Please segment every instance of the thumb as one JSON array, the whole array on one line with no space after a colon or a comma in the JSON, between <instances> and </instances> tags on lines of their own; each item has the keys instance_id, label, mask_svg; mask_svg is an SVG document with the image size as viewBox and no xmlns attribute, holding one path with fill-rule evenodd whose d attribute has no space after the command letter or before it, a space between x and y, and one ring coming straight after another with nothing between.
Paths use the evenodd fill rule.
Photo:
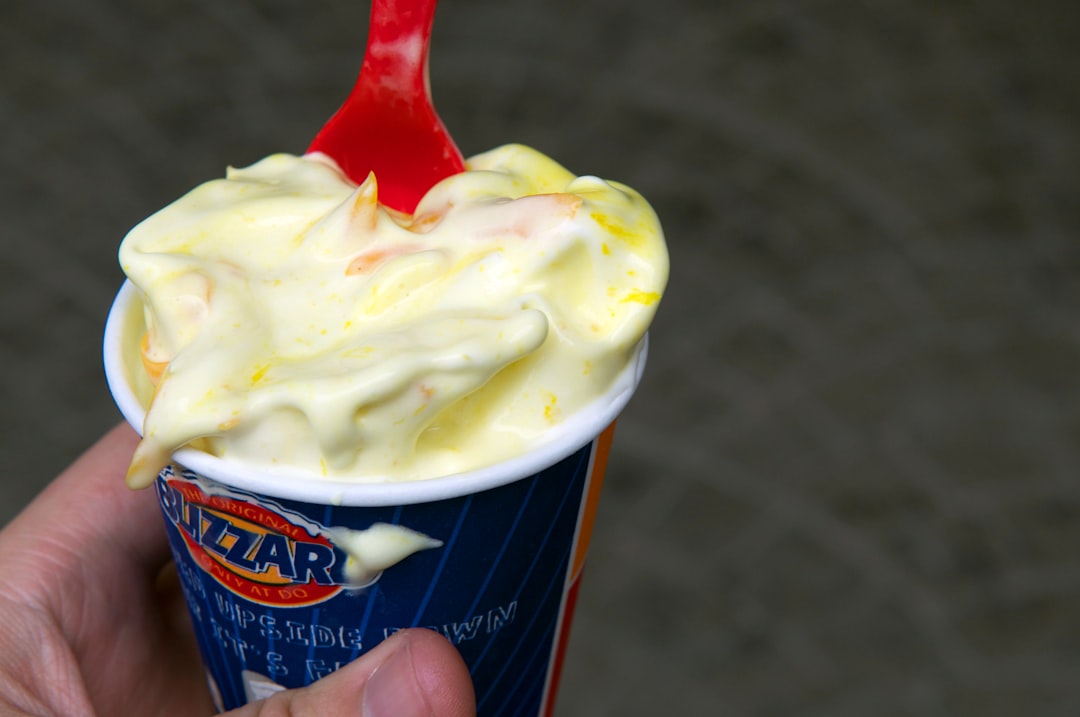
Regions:
<instances>
[{"instance_id":1,"label":"thumb","mask_svg":"<svg viewBox=\"0 0 1080 717\"><path fill-rule=\"evenodd\" d=\"M282 691L268 698L225 713L225 717L475 717L475 697L468 671L459 653L442 635L426 629L411 629L397 632L368 653L337 671L305 688Z\"/></svg>"}]
</instances>

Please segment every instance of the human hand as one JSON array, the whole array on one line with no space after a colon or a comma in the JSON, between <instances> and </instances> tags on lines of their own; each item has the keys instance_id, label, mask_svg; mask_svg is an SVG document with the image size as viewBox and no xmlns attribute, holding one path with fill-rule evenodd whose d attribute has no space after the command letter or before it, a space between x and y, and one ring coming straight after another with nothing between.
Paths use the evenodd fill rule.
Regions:
<instances>
[{"instance_id":1,"label":"human hand","mask_svg":"<svg viewBox=\"0 0 1080 717\"><path fill-rule=\"evenodd\" d=\"M113 430L56 479L0 534L0 715L150 715L187 717L214 712L153 492L127 490L122 477L138 437L124 425ZM475 714L473 689L462 658L446 639L429 630L416 629L399 632L362 657L307 688L286 691L226 714L231 717L307 715L381 717L464 717Z\"/></svg>"}]
</instances>

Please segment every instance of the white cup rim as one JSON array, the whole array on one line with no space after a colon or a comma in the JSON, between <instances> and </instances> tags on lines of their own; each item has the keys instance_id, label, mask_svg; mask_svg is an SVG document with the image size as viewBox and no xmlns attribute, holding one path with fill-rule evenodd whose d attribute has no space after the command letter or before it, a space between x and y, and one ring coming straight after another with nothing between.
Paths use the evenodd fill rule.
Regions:
<instances>
[{"instance_id":1,"label":"white cup rim","mask_svg":"<svg viewBox=\"0 0 1080 717\"><path fill-rule=\"evenodd\" d=\"M192 448L182 448L173 455L178 463L200 475L231 487L261 495L318 504L357 506L405 505L443 500L476 493L532 476L568 457L598 437L620 414L639 384L647 358L648 336L641 341L628 364L605 394L576 412L551 431L547 440L526 454L480 469L427 480L391 482L369 482L330 478L292 467L250 466L220 458ZM127 422L141 435L146 412L130 382L122 351L124 319L137 297L137 287L125 280L113 303L105 326L103 354L106 379L115 402Z\"/></svg>"}]
</instances>

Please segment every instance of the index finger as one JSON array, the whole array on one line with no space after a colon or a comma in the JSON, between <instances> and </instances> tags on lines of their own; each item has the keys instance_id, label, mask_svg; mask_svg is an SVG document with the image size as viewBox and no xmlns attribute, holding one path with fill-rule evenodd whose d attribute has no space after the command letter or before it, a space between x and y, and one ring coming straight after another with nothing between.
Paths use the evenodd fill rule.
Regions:
<instances>
[{"instance_id":1,"label":"index finger","mask_svg":"<svg viewBox=\"0 0 1080 717\"><path fill-rule=\"evenodd\" d=\"M96 563L118 560L155 572L168 560L168 546L154 492L149 490L134 491L125 487L124 476L139 436L125 424L112 429L45 488L0 534L0 541L13 551L44 544L67 549L72 554ZM115 568L115 565L96 565L98 569Z\"/></svg>"}]
</instances>

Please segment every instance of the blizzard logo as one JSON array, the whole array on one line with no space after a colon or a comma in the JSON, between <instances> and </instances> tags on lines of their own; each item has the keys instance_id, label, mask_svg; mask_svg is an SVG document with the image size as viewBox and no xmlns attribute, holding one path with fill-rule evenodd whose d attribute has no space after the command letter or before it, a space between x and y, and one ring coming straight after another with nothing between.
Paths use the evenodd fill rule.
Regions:
<instances>
[{"instance_id":1,"label":"blizzard logo","mask_svg":"<svg viewBox=\"0 0 1080 717\"><path fill-rule=\"evenodd\" d=\"M227 589L248 599L268 605L297 606L320 602L333 596L342 589L338 556L327 538L313 533L266 506L226 496L207 494L195 483L162 474L156 483L158 497L167 520L176 527L194 560Z\"/></svg>"}]
</instances>

